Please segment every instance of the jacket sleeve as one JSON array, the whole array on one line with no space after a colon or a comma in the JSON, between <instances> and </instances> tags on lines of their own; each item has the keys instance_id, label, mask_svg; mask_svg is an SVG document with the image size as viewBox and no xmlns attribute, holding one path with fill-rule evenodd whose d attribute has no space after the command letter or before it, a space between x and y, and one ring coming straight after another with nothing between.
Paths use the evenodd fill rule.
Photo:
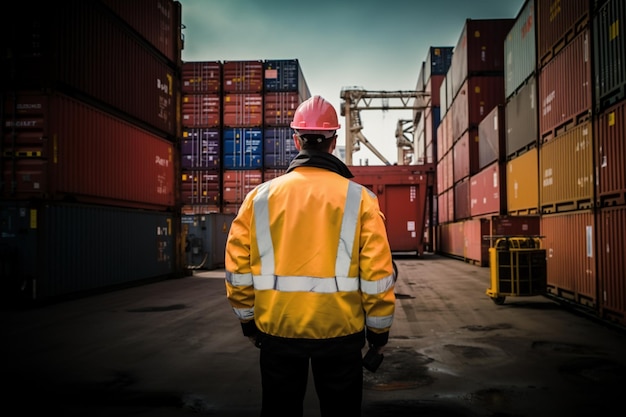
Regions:
<instances>
[{"instance_id":1,"label":"jacket sleeve","mask_svg":"<svg viewBox=\"0 0 626 417\"><path fill-rule=\"evenodd\" d=\"M395 311L395 301L393 268L392 257L387 235L384 215L380 210L377 198L368 191L364 190L361 219L359 264L362 295L362 301L366 319L367 339L370 345L382 346L387 343L390 329L392 325Z\"/></svg>"},{"instance_id":2,"label":"jacket sleeve","mask_svg":"<svg viewBox=\"0 0 626 417\"><path fill-rule=\"evenodd\" d=\"M252 199L245 199L231 225L227 239L225 251L225 266L226 278L225 282L227 299L235 314L240 319L244 336L254 336L258 332L254 320L254 311L255 299L250 262L251 227L252 215Z\"/></svg>"}]
</instances>

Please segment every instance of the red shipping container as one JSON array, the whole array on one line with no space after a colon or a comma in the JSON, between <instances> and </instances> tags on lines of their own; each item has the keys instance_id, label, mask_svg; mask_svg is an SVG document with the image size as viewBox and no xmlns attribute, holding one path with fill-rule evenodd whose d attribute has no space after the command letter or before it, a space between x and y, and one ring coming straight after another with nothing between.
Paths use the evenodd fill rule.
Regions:
<instances>
[{"instance_id":1,"label":"red shipping container","mask_svg":"<svg viewBox=\"0 0 626 417\"><path fill-rule=\"evenodd\" d=\"M548 292L556 296L573 302L583 306L596 308L597 296L595 233L595 226L594 215L591 209L564 214L548 215L541 215L541 223L542 247L546 249L547 255L547 282Z\"/></svg>"},{"instance_id":2,"label":"red shipping container","mask_svg":"<svg viewBox=\"0 0 626 417\"><path fill-rule=\"evenodd\" d=\"M247 194L257 186L262 183L263 178L263 174L261 170L251 169L249 170L225 170L223 173L222 196L224 204L238 204L242 202Z\"/></svg>"},{"instance_id":3,"label":"red shipping container","mask_svg":"<svg viewBox=\"0 0 626 417\"><path fill-rule=\"evenodd\" d=\"M181 198L182 204L187 205L219 205L220 191L219 174L213 171L201 170L190 170L182 173Z\"/></svg>"},{"instance_id":4,"label":"red shipping container","mask_svg":"<svg viewBox=\"0 0 626 417\"><path fill-rule=\"evenodd\" d=\"M265 126L281 127L279 126L289 126L293 118L295 111L301 102L298 92L266 92L263 97L264 113Z\"/></svg>"},{"instance_id":5,"label":"red shipping container","mask_svg":"<svg viewBox=\"0 0 626 417\"><path fill-rule=\"evenodd\" d=\"M469 177L454 184L454 220L457 221L467 219L471 217L470 210L470 184Z\"/></svg>"},{"instance_id":6,"label":"red shipping container","mask_svg":"<svg viewBox=\"0 0 626 417\"><path fill-rule=\"evenodd\" d=\"M218 94L184 94L182 101L182 127L216 127L220 126L221 107L221 96Z\"/></svg>"},{"instance_id":7,"label":"red shipping container","mask_svg":"<svg viewBox=\"0 0 626 417\"><path fill-rule=\"evenodd\" d=\"M507 213L506 202L506 191L505 166L500 162L494 162L479 172L471 176L470 181L470 213L472 217L490 214L501 215Z\"/></svg>"},{"instance_id":8,"label":"red shipping container","mask_svg":"<svg viewBox=\"0 0 626 417\"><path fill-rule=\"evenodd\" d=\"M170 60L178 66L181 60L182 39L181 30L182 26L181 21L181 5L178 1L168 0L102 0L110 8Z\"/></svg>"},{"instance_id":9,"label":"red shipping container","mask_svg":"<svg viewBox=\"0 0 626 417\"><path fill-rule=\"evenodd\" d=\"M226 127L250 127L261 126L263 123L263 96L259 93L244 93L240 94L225 94L223 100L223 125Z\"/></svg>"},{"instance_id":10,"label":"red shipping container","mask_svg":"<svg viewBox=\"0 0 626 417\"><path fill-rule=\"evenodd\" d=\"M222 68L223 74L222 91L226 93L253 93L262 91L264 83L264 70L262 61L247 60L245 61L224 61Z\"/></svg>"},{"instance_id":11,"label":"red shipping container","mask_svg":"<svg viewBox=\"0 0 626 417\"><path fill-rule=\"evenodd\" d=\"M598 305L602 318L618 322L622 325L626 325L626 241L623 236L626 229L626 206L603 208L597 211L598 273Z\"/></svg>"},{"instance_id":12,"label":"red shipping container","mask_svg":"<svg viewBox=\"0 0 626 417\"><path fill-rule=\"evenodd\" d=\"M13 67L12 76L0 77L0 86L7 87L6 91L25 90L50 90L85 99L109 112L111 108L133 122L139 120L173 137L179 134L180 66L165 60L127 28L127 24L116 18L98 2L72 0L43 2L35 7L30 2L15 2L12 7L18 7L3 27L5 36L0 36L0 49L12 51L12 59L8 66Z\"/></svg>"},{"instance_id":13,"label":"red shipping container","mask_svg":"<svg viewBox=\"0 0 626 417\"><path fill-rule=\"evenodd\" d=\"M425 88L425 92L430 94L430 98L429 107L440 107L441 103L440 96L440 89L442 85L445 75L432 75L426 83Z\"/></svg>"},{"instance_id":14,"label":"red shipping container","mask_svg":"<svg viewBox=\"0 0 626 417\"><path fill-rule=\"evenodd\" d=\"M597 115L593 125L595 129L595 147L594 151L596 163L596 187L597 205L601 207L616 205L626 205L626 102L622 101Z\"/></svg>"},{"instance_id":15,"label":"red shipping container","mask_svg":"<svg viewBox=\"0 0 626 417\"><path fill-rule=\"evenodd\" d=\"M470 76L461 87L458 95L456 96L451 105L452 121L452 135L454 140L459 139L468 129L477 128L482 120L498 105L504 104L504 78L501 76Z\"/></svg>"},{"instance_id":16,"label":"red shipping container","mask_svg":"<svg viewBox=\"0 0 626 417\"><path fill-rule=\"evenodd\" d=\"M579 31L588 27L590 8L590 0L536 0L537 38L537 47L538 65L543 66L553 58Z\"/></svg>"},{"instance_id":17,"label":"red shipping container","mask_svg":"<svg viewBox=\"0 0 626 417\"><path fill-rule=\"evenodd\" d=\"M221 92L222 76L222 64L218 61L197 61L193 62L184 62L182 65L182 89L183 93L192 94L198 94L202 93L209 94L216 94Z\"/></svg>"},{"instance_id":18,"label":"red shipping container","mask_svg":"<svg viewBox=\"0 0 626 417\"><path fill-rule=\"evenodd\" d=\"M433 165L419 166L398 166L353 166L349 167L354 176L353 181L367 187L377 195L381 210L385 214L389 243L393 252L416 252L418 256L422 255L424 249L426 218L426 202L427 190L434 180Z\"/></svg>"},{"instance_id":19,"label":"red shipping container","mask_svg":"<svg viewBox=\"0 0 626 417\"><path fill-rule=\"evenodd\" d=\"M589 30L585 30L574 39L547 64L540 70L538 78L539 102L541 106L539 114L539 125L542 143L559 134L560 130L565 129L569 126L578 124L586 120L591 116L592 100L592 88Z\"/></svg>"},{"instance_id":20,"label":"red shipping container","mask_svg":"<svg viewBox=\"0 0 626 417\"><path fill-rule=\"evenodd\" d=\"M3 163L5 187L3 198L20 199L40 198L66 200L130 207L166 209L176 206L175 191L176 186L175 163L179 158L172 143L165 139L74 99L60 95L19 94L15 103L7 99L4 108L8 111L15 108L17 112L4 114L5 128L4 144L5 154L11 156ZM15 136L9 134L15 127Z\"/></svg>"},{"instance_id":21,"label":"red shipping container","mask_svg":"<svg viewBox=\"0 0 626 417\"><path fill-rule=\"evenodd\" d=\"M453 151L453 156L454 174L453 181L456 183L479 171L478 166L478 147L479 145L478 128L473 128L464 133L458 141L454 144Z\"/></svg>"},{"instance_id":22,"label":"red shipping container","mask_svg":"<svg viewBox=\"0 0 626 417\"><path fill-rule=\"evenodd\" d=\"M461 259L465 259L465 237L464 228L465 224L464 220L459 222L453 222L439 225L437 229L438 243L437 252Z\"/></svg>"}]
</instances>

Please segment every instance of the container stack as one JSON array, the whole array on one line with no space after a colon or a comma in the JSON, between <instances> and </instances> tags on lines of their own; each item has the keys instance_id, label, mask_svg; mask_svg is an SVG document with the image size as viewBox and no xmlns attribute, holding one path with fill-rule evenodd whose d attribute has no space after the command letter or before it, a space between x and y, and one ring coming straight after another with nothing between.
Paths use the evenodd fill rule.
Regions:
<instances>
[{"instance_id":1,"label":"container stack","mask_svg":"<svg viewBox=\"0 0 626 417\"><path fill-rule=\"evenodd\" d=\"M590 2L586 0L577 0L561 3L559 8L555 10L550 0L538 0L536 4L537 10L537 71L539 127L538 166L539 209L541 214L541 233L544 237L542 241L548 252L547 269L548 291L584 306L595 308L597 301L594 244L594 196L595 188L593 160L592 95L591 15Z\"/></svg>"},{"instance_id":2,"label":"container stack","mask_svg":"<svg viewBox=\"0 0 626 417\"><path fill-rule=\"evenodd\" d=\"M219 212L220 198L219 174L221 169L221 93L222 63L217 61L204 61L200 62L186 62L182 64L182 103L181 174L181 201L184 214Z\"/></svg>"},{"instance_id":3,"label":"container stack","mask_svg":"<svg viewBox=\"0 0 626 417\"><path fill-rule=\"evenodd\" d=\"M0 43L3 54L0 62L3 72L0 82L2 127L0 192L2 221L1 247L2 293L12 300L22 297L29 300L80 293L147 279L171 276L179 274L176 210L179 154L175 143L180 131L177 114L180 97L180 5L174 1L150 0L130 3L116 0L90 1L47 1L34 8L28 3L15 3L11 13L3 13Z\"/></svg>"}]
</instances>

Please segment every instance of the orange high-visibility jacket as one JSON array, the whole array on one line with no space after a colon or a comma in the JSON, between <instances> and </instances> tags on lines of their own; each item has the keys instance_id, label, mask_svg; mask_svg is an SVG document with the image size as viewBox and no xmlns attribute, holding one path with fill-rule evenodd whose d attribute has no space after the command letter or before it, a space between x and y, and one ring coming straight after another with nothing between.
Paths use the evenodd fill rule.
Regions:
<instances>
[{"instance_id":1,"label":"orange high-visibility jacket","mask_svg":"<svg viewBox=\"0 0 626 417\"><path fill-rule=\"evenodd\" d=\"M225 261L227 298L242 323L254 320L260 332L286 338L325 339L350 335L362 331L367 325L367 331L375 333L388 332L392 324L395 308L394 282L391 252L387 238L384 218L375 195L366 188L336 173L318 167L299 167L290 172L258 186L248 194L231 226L227 240Z\"/></svg>"}]
</instances>

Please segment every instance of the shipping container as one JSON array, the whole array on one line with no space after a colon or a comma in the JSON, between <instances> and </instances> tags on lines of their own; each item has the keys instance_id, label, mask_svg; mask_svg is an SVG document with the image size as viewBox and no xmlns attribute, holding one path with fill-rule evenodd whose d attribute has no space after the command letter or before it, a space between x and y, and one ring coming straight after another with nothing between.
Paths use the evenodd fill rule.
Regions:
<instances>
[{"instance_id":1,"label":"shipping container","mask_svg":"<svg viewBox=\"0 0 626 417\"><path fill-rule=\"evenodd\" d=\"M265 127L270 127L289 126L293 118L295 111L301 102L303 101L297 92L287 92L265 92L263 96L264 118Z\"/></svg>"},{"instance_id":2,"label":"shipping container","mask_svg":"<svg viewBox=\"0 0 626 417\"><path fill-rule=\"evenodd\" d=\"M264 90L266 93L271 92L295 92L299 98L300 102L304 101L312 96L304 76L303 71L297 59L285 59L281 60L273 59L269 59L264 61L263 65L264 69Z\"/></svg>"},{"instance_id":3,"label":"shipping container","mask_svg":"<svg viewBox=\"0 0 626 417\"><path fill-rule=\"evenodd\" d=\"M263 177L263 181L267 181L282 175L286 173L286 169L274 168L266 168L262 170Z\"/></svg>"},{"instance_id":4,"label":"shipping container","mask_svg":"<svg viewBox=\"0 0 626 417\"><path fill-rule=\"evenodd\" d=\"M242 203L247 194L257 186L261 184L263 180L263 173L261 169L250 169L244 170L232 169L228 169L223 172L222 196L225 207ZM223 213L228 213L233 212L228 210Z\"/></svg>"},{"instance_id":5,"label":"shipping container","mask_svg":"<svg viewBox=\"0 0 626 417\"><path fill-rule=\"evenodd\" d=\"M181 201L183 205L207 205L213 207L218 207L221 201L220 184L219 172L211 170L197 169L191 170L183 171L181 177Z\"/></svg>"},{"instance_id":6,"label":"shipping container","mask_svg":"<svg viewBox=\"0 0 626 417\"><path fill-rule=\"evenodd\" d=\"M103 0L104 4L114 12L167 58L177 66L181 65L182 36L181 31L181 2L170 0Z\"/></svg>"},{"instance_id":7,"label":"shipping container","mask_svg":"<svg viewBox=\"0 0 626 417\"><path fill-rule=\"evenodd\" d=\"M626 204L626 102L622 101L597 115L593 123L595 131L595 142L596 184L597 205L601 207Z\"/></svg>"},{"instance_id":8,"label":"shipping container","mask_svg":"<svg viewBox=\"0 0 626 417\"><path fill-rule=\"evenodd\" d=\"M591 115L592 105L590 43L589 30L584 30L570 42L551 60L539 71L538 78L539 103L541 103L541 110L539 114L539 125L541 137L541 141L546 141L558 135L560 131L589 119Z\"/></svg>"},{"instance_id":9,"label":"shipping container","mask_svg":"<svg viewBox=\"0 0 626 417\"><path fill-rule=\"evenodd\" d=\"M128 207L140 207L158 210L172 208L176 205L176 193L177 181L176 167L180 160L180 153L170 141L75 99L59 94L46 95L21 93L4 101L4 125L2 129L4 155L2 168L5 187L2 191L2 199L37 199L68 200Z\"/></svg>"},{"instance_id":10,"label":"shipping container","mask_svg":"<svg viewBox=\"0 0 626 417\"><path fill-rule=\"evenodd\" d=\"M460 259L466 259L465 233L464 232L465 221L459 221L457 222L452 222L438 225L436 233L438 242L437 253Z\"/></svg>"},{"instance_id":11,"label":"shipping container","mask_svg":"<svg viewBox=\"0 0 626 417\"><path fill-rule=\"evenodd\" d=\"M617 207L608 207L597 210L596 215L597 229L598 301L599 311L602 318L621 324L626 326L626 242L624 238L624 230L626 230L626 205Z\"/></svg>"},{"instance_id":12,"label":"shipping container","mask_svg":"<svg viewBox=\"0 0 626 417\"><path fill-rule=\"evenodd\" d=\"M589 24L590 0L536 0L537 38L537 63L540 68L556 56L579 32L588 28Z\"/></svg>"},{"instance_id":13,"label":"shipping container","mask_svg":"<svg viewBox=\"0 0 626 417\"><path fill-rule=\"evenodd\" d=\"M352 180L370 189L378 198L381 210L386 218L387 234L392 252L413 252L418 256L423 255L426 230L426 197L427 188L431 187L434 180L434 167L430 165L420 166L353 166L349 167L354 176Z\"/></svg>"},{"instance_id":14,"label":"shipping container","mask_svg":"<svg viewBox=\"0 0 626 417\"><path fill-rule=\"evenodd\" d=\"M265 169L287 168L293 159L298 153L293 136L295 132L289 127L266 127L264 131L264 144L263 148L264 164Z\"/></svg>"},{"instance_id":15,"label":"shipping container","mask_svg":"<svg viewBox=\"0 0 626 417\"><path fill-rule=\"evenodd\" d=\"M453 178L454 184L469 177L479 171L478 162L478 149L479 143L478 128L472 128L465 132L461 137L453 146Z\"/></svg>"},{"instance_id":16,"label":"shipping container","mask_svg":"<svg viewBox=\"0 0 626 417\"><path fill-rule=\"evenodd\" d=\"M437 134L440 121L440 107L428 107L424 113L424 133L426 146L425 151L425 158L424 163L433 163L438 160L437 149L438 138Z\"/></svg>"},{"instance_id":17,"label":"shipping container","mask_svg":"<svg viewBox=\"0 0 626 417\"><path fill-rule=\"evenodd\" d=\"M35 301L65 297L82 296L90 293L144 283L148 280L155 280L181 277L183 272L178 266L176 240L180 218L176 218L172 212L163 212L105 206L49 202L36 203L3 201L0 206L1 223L0 244L15 255L9 268L13 274L2 279L3 294L12 300Z\"/></svg>"},{"instance_id":18,"label":"shipping container","mask_svg":"<svg viewBox=\"0 0 626 417\"><path fill-rule=\"evenodd\" d=\"M587 121L565 132L548 142L543 144L539 148L540 195L541 213L552 213L586 209L594 207L594 193L595 183L593 174L594 170L593 163L593 134L591 122Z\"/></svg>"},{"instance_id":19,"label":"shipping container","mask_svg":"<svg viewBox=\"0 0 626 417\"><path fill-rule=\"evenodd\" d=\"M470 213L471 217L483 216L488 214L495 215L503 215L507 213L506 200L506 168L504 163L495 161L470 177Z\"/></svg>"},{"instance_id":20,"label":"shipping container","mask_svg":"<svg viewBox=\"0 0 626 417\"><path fill-rule=\"evenodd\" d=\"M517 93L510 97L505 104L506 150L507 159L513 158L538 145L539 131L536 76L531 76L523 86L519 89Z\"/></svg>"},{"instance_id":21,"label":"shipping container","mask_svg":"<svg viewBox=\"0 0 626 417\"><path fill-rule=\"evenodd\" d=\"M505 68L505 96L507 99L515 94L536 71L536 19L534 6L535 0L525 0L519 12L511 29L504 40Z\"/></svg>"},{"instance_id":22,"label":"shipping container","mask_svg":"<svg viewBox=\"0 0 626 417\"><path fill-rule=\"evenodd\" d=\"M471 19L467 18L452 55L451 64L447 75L451 77L451 99L455 98L468 77L475 76L498 75L503 77L505 68L504 59L504 41L514 22L514 19ZM504 91L504 85L501 90Z\"/></svg>"},{"instance_id":23,"label":"shipping container","mask_svg":"<svg viewBox=\"0 0 626 417\"><path fill-rule=\"evenodd\" d=\"M451 80L451 74L448 72L446 76L442 79L439 91L439 102L441 111L441 115L442 121L449 108L450 104L452 100L447 98L451 95L449 94L451 87L450 88ZM432 93L436 95L436 92Z\"/></svg>"},{"instance_id":24,"label":"shipping container","mask_svg":"<svg viewBox=\"0 0 626 417\"><path fill-rule=\"evenodd\" d=\"M184 128L181 143L181 157L182 161L181 166L182 169L198 169L219 170L221 167L221 130L218 128Z\"/></svg>"},{"instance_id":25,"label":"shipping container","mask_svg":"<svg viewBox=\"0 0 626 417\"><path fill-rule=\"evenodd\" d=\"M184 94L219 94L221 91L222 77L222 63L218 61L193 61L182 63L182 90Z\"/></svg>"},{"instance_id":26,"label":"shipping container","mask_svg":"<svg viewBox=\"0 0 626 417\"><path fill-rule=\"evenodd\" d=\"M478 125L478 136L479 140L478 147L478 170L481 170L494 162L504 162L506 159L506 137L505 114L504 105L498 105L489 112Z\"/></svg>"},{"instance_id":27,"label":"shipping container","mask_svg":"<svg viewBox=\"0 0 626 417\"><path fill-rule=\"evenodd\" d=\"M435 217L437 220L437 224L446 224L452 222L454 219L454 190L450 189L437 193L437 216Z\"/></svg>"},{"instance_id":28,"label":"shipping container","mask_svg":"<svg viewBox=\"0 0 626 417\"><path fill-rule=\"evenodd\" d=\"M133 123L143 123L148 128L157 129L161 133L175 138L179 134L180 66L164 59L136 35L128 30L128 25L116 18L101 2L70 0L61 2L44 2L35 7L29 2L18 2L13 5L14 13L1 28L0 49L11 52L2 54L0 67L13 70L0 77L0 87L5 91L54 91L75 97L107 112L113 112ZM142 76L133 76L139 68Z\"/></svg>"},{"instance_id":29,"label":"shipping container","mask_svg":"<svg viewBox=\"0 0 626 417\"><path fill-rule=\"evenodd\" d=\"M213 93L209 94L196 93L192 94L183 94L182 99L182 127L219 127L221 124L222 97L218 94Z\"/></svg>"},{"instance_id":30,"label":"shipping container","mask_svg":"<svg viewBox=\"0 0 626 417\"><path fill-rule=\"evenodd\" d=\"M437 192L440 193L451 188L454 184L454 155L452 151L450 151L436 164L437 174L437 185Z\"/></svg>"},{"instance_id":31,"label":"shipping container","mask_svg":"<svg viewBox=\"0 0 626 417\"><path fill-rule=\"evenodd\" d=\"M461 87L459 93L454 99L451 105L452 125L452 136L455 141L461 137L468 129L477 128L480 123L489 112L495 107L504 103L504 87L503 76L472 76L468 77Z\"/></svg>"},{"instance_id":32,"label":"shipping container","mask_svg":"<svg viewBox=\"0 0 626 417\"><path fill-rule=\"evenodd\" d=\"M452 150L453 139L452 138L452 116L450 112L444 116L443 115L437 128L437 162L447 153Z\"/></svg>"},{"instance_id":33,"label":"shipping container","mask_svg":"<svg viewBox=\"0 0 626 417\"><path fill-rule=\"evenodd\" d=\"M594 16L593 21L594 58L595 96L596 111L599 112L625 98L626 92L626 70L623 63L626 62L626 40L623 33L623 26L626 21L626 4L621 0L609 0L602 6Z\"/></svg>"},{"instance_id":34,"label":"shipping container","mask_svg":"<svg viewBox=\"0 0 626 417\"><path fill-rule=\"evenodd\" d=\"M449 70L452 60L452 56L455 48L451 46L437 47L432 45L428 50L426 58L424 62L424 73L423 77L425 86L430 81L433 76L439 76L443 78ZM437 92L438 90L433 90L433 92Z\"/></svg>"},{"instance_id":35,"label":"shipping container","mask_svg":"<svg viewBox=\"0 0 626 417\"><path fill-rule=\"evenodd\" d=\"M260 93L228 93L223 96L223 126L232 128L239 127L259 127L263 125L263 95Z\"/></svg>"},{"instance_id":36,"label":"shipping container","mask_svg":"<svg viewBox=\"0 0 626 417\"><path fill-rule=\"evenodd\" d=\"M471 217L470 210L470 184L469 177L468 177L454 184L454 220L457 221L467 219Z\"/></svg>"},{"instance_id":37,"label":"shipping container","mask_svg":"<svg viewBox=\"0 0 626 417\"><path fill-rule=\"evenodd\" d=\"M234 128L223 129L222 133L223 137L223 167L230 170L245 169L261 169L263 164L263 129L254 127Z\"/></svg>"},{"instance_id":38,"label":"shipping container","mask_svg":"<svg viewBox=\"0 0 626 417\"><path fill-rule=\"evenodd\" d=\"M526 152L507 162L506 169L506 181L507 185L506 189L508 214L513 215L532 215L539 214L539 185L538 173L539 169L538 160L538 148L533 148Z\"/></svg>"},{"instance_id":39,"label":"shipping container","mask_svg":"<svg viewBox=\"0 0 626 417\"><path fill-rule=\"evenodd\" d=\"M442 85L444 79L444 75L433 75L426 84L425 91L428 95L427 102L427 107L435 107L439 108L441 104L440 101L440 89Z\"/></svg>"},{"instance_id":40,"label":"shipping container","mask_svg":"<svg viewBox=\"0 0 626 417\"><path fill-rule=\"evenodd\" d=\"M222 65L222 91L225 93L260 93L263 91L264 77L263 61L257 60L243 60L239 61L224 61Z\"/></svg>"},{"instance_id":41,"label":"shipping container","mask_svg":"<svg viewBox=\"0 0 626 417\"><path fill-rule=\"evenodd\" d=\"M212 270L225 267L225 252L226 242L231 224L235 217L235 214L212 213L207 214L199 214L182 216L182 233L185 243L185 252L187 266L192 269Z\"/></svg>"},{"instance_id":42,"label":"shipping container","mask_svg":"<svg viewBox=\"0 0 626 417\"><path fill-rule=\"evenodd\" d=\"M547 285L548 293L565 300L571 301L581 307L597 308L597 295L595 241L595 226L594 215L591 210L583 210L574 212L541 216L542 247L546 249L547 259Z\"/></svg>"}]
</instances>

